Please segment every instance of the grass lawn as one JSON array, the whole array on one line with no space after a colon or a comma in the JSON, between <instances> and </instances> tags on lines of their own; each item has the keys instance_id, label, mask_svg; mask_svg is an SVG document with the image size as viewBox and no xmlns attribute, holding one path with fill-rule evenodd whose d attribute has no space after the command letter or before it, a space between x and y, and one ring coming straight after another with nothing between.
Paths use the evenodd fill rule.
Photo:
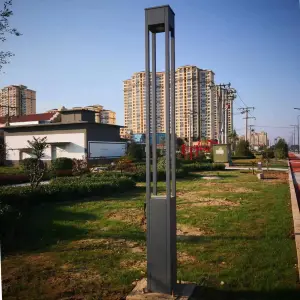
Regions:
<instances>
[{"instance_id":1,"label":"grass lawn","mask_svg":"<svg viewBox=\"0 0 300 300\"><path fill-rule=\"evenodd\" d=\"M178 279L196 282L199 286L195 293L194 299L214 300L219 299L300 299L297 281L296 256L295 244L292 235L292 219L290 205L289 188L285 178L260 181L250 173L235 171L213 172L221 177L220 181L202 179L199 173L187 179L178 181L177 215L178 229ZM136 190L103 200L93 199L84 199L79 202L59 204L44 204L32 210L30 218L22 236L15 240L15 251L7 255L2 262L2 273L4 300L27 299L33 300L48 299L123 299L133 288L132 282L145 276L146 267L145 256L145 234L142 222L145 187L140 183ZM159 187L162 193L163 187L161 183Z\"/></svg>"},{"instance_id":2,"label":"grass lawn","mask_svg":"<svg viewBox=\"0 0 300 300\"><path fill-rule=\"evenodd\" d=\"M266 165L263 159L259 159L255 158L257 159L243 159L233 160L233 165L235 166L252 167L252 163L254 162L255 163L255 167L257 167L257 164L259 161L262 162L263 167L266 167ZM269 163L269 168L279 168L288 169L287 160L279 160L271 159Z\"/></svg>"}]
</instances>

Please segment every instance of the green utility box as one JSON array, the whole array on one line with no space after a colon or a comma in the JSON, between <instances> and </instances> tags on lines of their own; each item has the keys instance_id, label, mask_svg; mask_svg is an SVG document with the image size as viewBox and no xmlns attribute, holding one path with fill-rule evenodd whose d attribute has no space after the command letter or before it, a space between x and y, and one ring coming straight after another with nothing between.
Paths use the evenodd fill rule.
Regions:
<instances>
[{"instance_id":1,"label":"green utility box","mask_svg":"<svg viewBox=\"0 0 300 300\"><path fill-rule=\"evenodd\" d=\"M217 145L213 145L213 162L218 163L230 163L231 161L231 156L230 145L226 144L215 144Z\"/></svg>"}]
</instances>

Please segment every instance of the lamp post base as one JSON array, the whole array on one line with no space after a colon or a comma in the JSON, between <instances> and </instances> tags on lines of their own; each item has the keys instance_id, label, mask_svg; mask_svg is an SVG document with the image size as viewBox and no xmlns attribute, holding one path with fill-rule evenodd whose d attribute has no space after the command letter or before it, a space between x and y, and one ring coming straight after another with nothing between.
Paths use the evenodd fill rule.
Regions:
<instances>
[{"instance_id":1,"label":"lamp post base","mask_svg":"<svg viewBox=\"0 0 300 300\"><path fill-rule=\"evenodd\" d=\"M137 282L137 283L135 287L131 293L126 297L126 300L145 300L143 299L152 300L158 299L171 300L177 299L180 300L189 300L192 295L196 286L195 284L191 283L178 283L176 286L176 290L174 291L174 295L165 294L161 293L156 293L148 292L147 289L147 280L148 279L144 278Z\"/></svg>"}]
</instances>

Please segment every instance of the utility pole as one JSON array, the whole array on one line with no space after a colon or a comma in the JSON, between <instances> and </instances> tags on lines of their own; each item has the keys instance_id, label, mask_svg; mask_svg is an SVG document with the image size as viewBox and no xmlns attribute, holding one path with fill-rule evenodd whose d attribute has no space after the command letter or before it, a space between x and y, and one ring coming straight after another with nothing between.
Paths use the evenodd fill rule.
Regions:
<instances>
[{"instance_id":1,"label":"utility pole","mask_svg":"<svg viewBox=\"0 0 300 300\"><path fill-rule=\"evenodd\" d=\"M292 126L294 130L292 135L293 145L293 149L296 143L296 129L297 125L289 125Z\"/></svg>"},{"instance_id":2,"label":"utility pole","mask_svg":"<svg viewBox=\"0 0 300 300\"><path fill-rule=\"evenodd\" d=\"M217 104L218 112L219 125L218 128L218 137L219 143L223 143L227 144L228 142L228 113L229 105L233 105L230 103L228 103L228 100L234 100L236 91L235 90L231 88L231 83L227 83L229 84L220 84L216 85L214 84L210 85L210 88L216 88L216 96L218 100L218 106Z\"/></svg>"},{"instance_id":3,"label":"utility pole","mask_svg":"<svg viewBox=\"0 0 300 300\"><path fill-rule=\"evenodd\" d=\"M255 126L253 125L249 125L250 139L250 143L249 141L250 146L253 145L254 147L255 141L255 137L253 141L253 133L254 129L251 129Z\"/></svg>"},{"instance_id":4,"label":"utility pole","mask_svg":"<svg viewBox=\"0 0 300 300\"><path fill-rule=\"evenodd\" d=\"M241 114L245 114L245 118L244 118L246 121L246 130L245 139L247 142L248 138L248 119L255 119L255 117L249 117L249 113L250 111L256 109L253 107L246 107L244 108L239 108L237 109L241 110Z\"/></svg>"}]
</instances>

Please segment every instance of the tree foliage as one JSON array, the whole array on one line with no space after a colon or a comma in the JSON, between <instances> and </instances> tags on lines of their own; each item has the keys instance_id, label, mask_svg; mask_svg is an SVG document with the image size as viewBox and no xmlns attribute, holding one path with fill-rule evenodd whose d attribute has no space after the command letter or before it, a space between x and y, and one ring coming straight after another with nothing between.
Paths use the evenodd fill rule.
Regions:
<instances>
[{"instance_id":1,"label":"tree foliage","mask_svg":"<svg viewBox=\"0 0 300 300\"><path fill-rule=\"evenodd\" d=\"M176 139L176 143L177 149L180 149L183 144L185 144L184 140L182 138L178 137Z\"/></svg>"},{"instance_id":2,"label":"tree foliage","mask_svg":"<svg viewBox=\"0 0 300 300\"><path fill-rule=\"evenodd\" d=\"M44 176L46 171L46 165L42 160L45 156L45 151L48 146L46 137L40 138L33 137L33 141L27 141L29 146L28 147L30 150L32 157L24 160L23 163L23 168L25 172L29 177L30 183L32 189L36 189L38 187Z\"/></svg>"},{"instance_id":3,"label":"tree foliage","mask_svg":"<svg viewBox=\"0 0 300 300\"><path fill-rule=\"evenodd\" d=\"M19 36L21 35L19 31L17 31L17 29L11 27L9 23L9 19L13 14L13 12L11 8L12 6L12 0L6 0L5 2L4 0L4 5L3 9L0 10L0 42L4 42L7 40L7 36L10 35ZM9 63L9 58L15 55L10 51L4 51L0 50L0 72L4 64L5 65Z\"/></svg>"},{"instance_id":4,"label":"tree foliage","mask_svg":"<svg viewBox=\"0 0 300 300\"><path fill-rule=\"evenodd\" d=\"M142 145L140 144L134 143L136 142L131 142L128 147L127 150L127 155L131 160L136 161L141 161L143 159L144 155L144 150Z\"/></svg>"},{"instance_id":5,"label":"tree foliage","mask_svg":"<svg viewBox=\"0 0 300 300\"><path fill-rule=\"evenodd\" d=\"M236 145L239 139L235 129L228 135L230 136L228 136L231 146L231 150L234 151L235 151L236 147Z\"/></svg>"},{"instance_id":6,"label":"tree foliage","mask_svg":"<svg viewBox=\"0 0 300 300\"><path fill-rule=\"evenodd\" d=\"M249 142L244 140L240 140L237 145L236 148L235 155L238 156L252 156L253 154L250 150L249 146Z\"/></svg>"},{"instance_id":7,"label":"tree foliage","mask_svg":"<svg viewBox=\"0 0 300 300\"><path fill-rule=\"evenodd\" d=\"M275 155L275 157L278 159L284 159L288 157L288 146L285 140L281 138L280 138L275 145L275 151L274 149Z\"/></svg>"},{"instance_id":8,"label":"tree foliage","mask_svg":"<svg viewBox=\"0 0 300 300\"><path fill-rule=\"evenodd\" d=\"M8 148L6 143L3 142L5 141L0 140L0 165L4 165L8 152Z\"/></svg>"}]
</instances>

